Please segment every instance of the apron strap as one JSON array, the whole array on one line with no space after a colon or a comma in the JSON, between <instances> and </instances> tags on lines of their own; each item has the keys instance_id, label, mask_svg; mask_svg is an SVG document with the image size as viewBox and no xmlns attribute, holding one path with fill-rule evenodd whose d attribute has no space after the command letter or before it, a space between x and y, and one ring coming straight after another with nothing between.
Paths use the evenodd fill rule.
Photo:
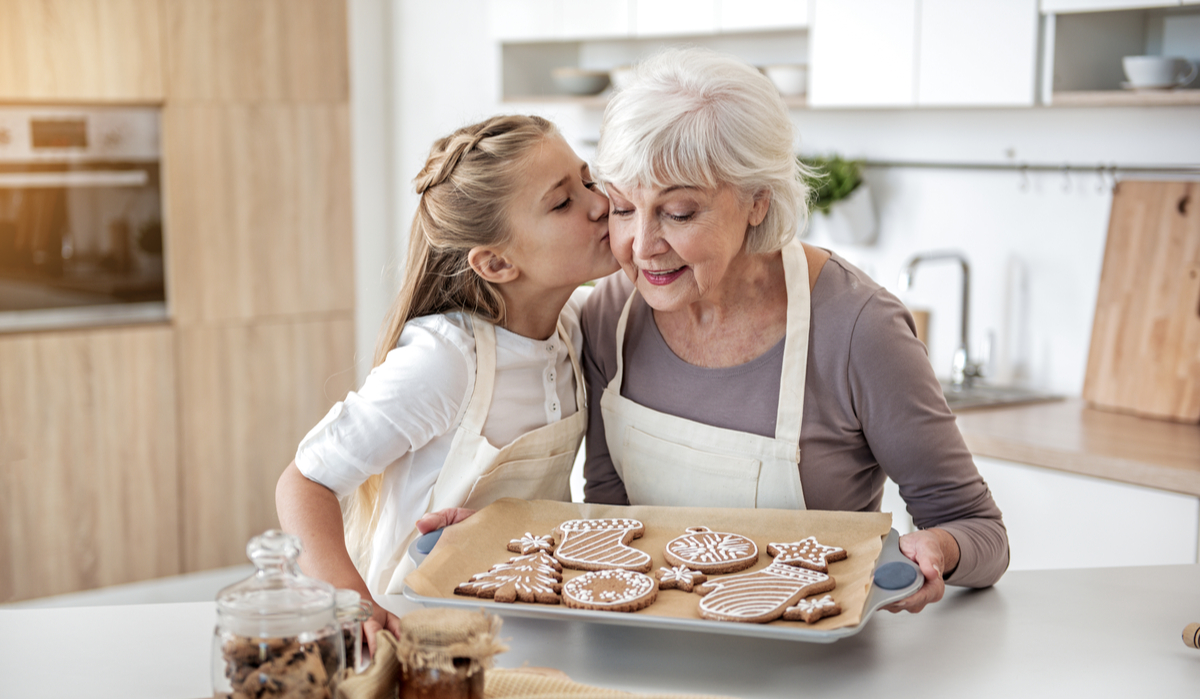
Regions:
<instances>
[{"instance_id":1,"label":"apron strap","mask_svg":"<svg viewBox=\"0 0 1200 700\"><path fill-rule=\"evenodd\" d=\"M809 343L811 300L807 260L801 243L795 238L782 249L787 296L786 332L775 434L777 439L799 446L803 409Z\"/></svg>"},{"instance_id":2,"label":"apron strap","mask_svg":"<svg viewBox=\"0 0 1200 700\"><path fill-rule=\"evenodd\" d=\"M480 436L492 402L496 364L496 338L494 325L472 314L470 319L475 340L476 354L476 367L473 393L461 423L460 427Z\"/></svg>"},{"instance_id":3,"label":"apron strap","mask_svg":"<svg viewBox=\"0 0 1200 700\"><path fill-rule=\"evenodd\" d=\"M585 381L582 371L581 364L579 360L570 336L560 320L558 324L558 334L562 342L566 345L574 376L576 385L576 410L581 412L586 410L587 404Z\"/></svg>"},{"instance_id":4,"label":"apron strap","mask_svg":"<svg viewBox=\"0 0 1200 700\"><path fill-rule=\"evenodd\" d=\"M629 315L634 299L639 294L635 288L631 293L624 306L615 331L617 366L617 371L607 388L619 395L622 384L624 360L623 355L623 343Z\"/></svg>"}]
</instances>

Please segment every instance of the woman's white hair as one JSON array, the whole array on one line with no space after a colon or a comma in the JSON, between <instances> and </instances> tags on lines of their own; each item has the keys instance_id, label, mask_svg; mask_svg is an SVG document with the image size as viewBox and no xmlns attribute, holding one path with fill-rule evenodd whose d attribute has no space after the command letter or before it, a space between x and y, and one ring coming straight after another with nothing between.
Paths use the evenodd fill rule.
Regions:
<instances>
[{"instance_id":1,"label":"woman's white hair","mask_svg":"<svg viewBox=\"0 0 1200 700\"><path fill-rule=\"evenodd\" d=\"M800 166L793 151L794 129L787 109L772 83L758 70L736 58L702 48L676 48L663 51L638 64L632 82L613 96L605 110L593 173L602 185L651 187L657 189L679 185L707 188L732 185L744 201L764 190L770 191L770 203L765 221L747 231L745 249L749 254L778 251L805 225L808 216L807 189L800 177Z\"/></svg>"}]
</instances>

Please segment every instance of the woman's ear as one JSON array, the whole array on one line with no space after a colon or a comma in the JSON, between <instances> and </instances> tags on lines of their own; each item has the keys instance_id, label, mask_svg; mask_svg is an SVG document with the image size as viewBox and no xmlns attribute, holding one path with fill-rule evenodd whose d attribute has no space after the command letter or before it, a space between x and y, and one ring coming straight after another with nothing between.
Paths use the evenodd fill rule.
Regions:
<instances>
[{"instance_id":1,"label":"woman's ear","mask_svg":"<svg viewBox=\"0 0 1200 700\"><path fill-rule=\"evenodd\" d=\"M765 218L769 208L771 197L771 191L764 188L755 193L751 205L748 222L750 226L757 226L762 223Z\"/></svg>"},{"instance_id":2,"label":"woman's ear","mask_svg":"<svg viewBox=\"0 0 1200 700\"><path fill-rule=\"evenodd\" d=\"M486 281L493 283L505 283L516 279L519 273L515 265L497 250L486 246L476 246L468 252L468 263L477 274Z\"/></svg>"}]
</instances>

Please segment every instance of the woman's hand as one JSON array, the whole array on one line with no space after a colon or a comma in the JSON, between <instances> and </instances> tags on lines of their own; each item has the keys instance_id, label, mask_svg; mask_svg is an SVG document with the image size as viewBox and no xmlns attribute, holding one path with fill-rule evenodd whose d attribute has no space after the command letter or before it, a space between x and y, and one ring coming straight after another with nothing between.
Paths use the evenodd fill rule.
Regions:
<instances>
[{"instance_id":1,"label":"woman's hand","mask_svg":"<svg viewBox=\"0 0 1200 700\"><path fill-rule=\"evenodd\" d=\"M399 639L400 635L400 617L376 604L372 617L363 622L363 634L366 639L370 656L374 657L376 646L376 633L382 629L386 629Z\"/></svg>"},{"instance_id":2,"label":"woman's hand","mask_svg":"<svg viewBox=\"0 0 1200 700\"><path fill-rule=\"evenodd\" d=\"M945 592L944 572L953 570L958 564L960 552L957 542L949 532L938 528L932 528L903 535L899 540L899 548L904 555L917 564L925 579L925 583L919 590L909 597L884 607L887 611L895 613L903 611L914 613L920 612L926 605L941 600Z\"/></svg>"},{"instance_id":3,"label":"woman's hand","mask_svg":"<svg viewBox=\"0 0 1200 700\"><path fill-rule=\"evenodd\" d=\"M475 510L463 508L450 508L428 513L421 517L416 523L417 530L423 535L438 529L461 522L474 514Z\"/></svg>"}]
</instances>

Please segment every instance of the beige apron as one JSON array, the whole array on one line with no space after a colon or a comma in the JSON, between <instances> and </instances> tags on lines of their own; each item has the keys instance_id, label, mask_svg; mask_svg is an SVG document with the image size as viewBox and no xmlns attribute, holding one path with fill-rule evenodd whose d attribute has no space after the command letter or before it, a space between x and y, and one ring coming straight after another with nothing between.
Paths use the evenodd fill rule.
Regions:
<instances>
[{"instance_id":1,"label":"beige apron","mask_svg":"<svg viewBox=\"0 0 1200 700\"><path fill-rule=\"evenodd\" d=\"M601 405L609 453L632 505L805 509L805 503L799 473L800 451L799 444L807 363L810 314L810 294L807 262L801 243L795 239L782 250L787 296L787 322L775 437L769 437L711 426L653 410L620 396L623 374L623 345L628 316L636 291L628 300L617 324L617 373L602 394Z\"/></svg>"},{"instance_id":2,"label":"beige apron","mask_svg":"<svg viewBox=\"0 0 1200 700\"><path fill-rule=\"evenodd\" d=\"M491 406L495 380L496 342L494 325L472 317L476 348L476 375L472 395L431 494L425 513L455 507L479 509L503 497L571 501L570 476L586 427L585 385L576 351L569 335L560 322L557 329L559 342L566 344L576 385L576 412L570 416L522 435L502 448L495 447L481 434ZM387 589L388 594L401 593L403 580L416 566L407 554L408 546L420 535L414 530L393 557L398 563Z\"/></svg>"}]
</instances>

